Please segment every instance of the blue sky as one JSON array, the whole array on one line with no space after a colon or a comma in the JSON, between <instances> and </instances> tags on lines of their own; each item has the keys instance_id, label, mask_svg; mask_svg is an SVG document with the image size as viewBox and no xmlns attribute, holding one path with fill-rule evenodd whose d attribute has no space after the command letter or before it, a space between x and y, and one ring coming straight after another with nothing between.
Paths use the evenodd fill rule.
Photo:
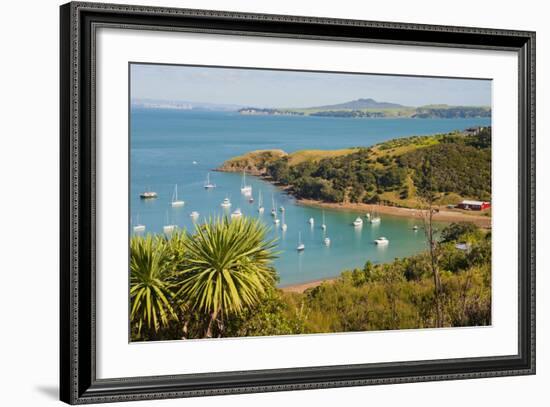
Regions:
<instances>
[{"instance_id":1,"label":"blue sky","mask_svg":"<svg viewBox=\"0 0 550 407\"><path fill-rule=\"evenodd\" d=\"M245 69L194 67L171 65L145 65L131 64L131 99L152 99L223 104L233 104L260 107L307 107L339 103L362 98L372 98L378 101L398 103L409 106L419 106L429 104L470 105L491 105L491 80L434 78L381 75L325 73Z\"/></svg>"}]
</instances>

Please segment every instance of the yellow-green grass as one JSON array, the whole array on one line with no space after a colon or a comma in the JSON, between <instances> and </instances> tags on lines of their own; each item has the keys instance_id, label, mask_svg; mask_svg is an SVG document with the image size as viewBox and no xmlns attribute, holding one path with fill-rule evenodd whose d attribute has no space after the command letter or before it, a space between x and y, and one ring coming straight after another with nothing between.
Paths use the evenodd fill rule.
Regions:
<instances>
[{"instance_id":1,"label":"yellow-green grass","mask_svg":"<svg viewBox=\"0 0 550 407\"><path fill-rule=\"evenodd\" d=\"M289 165L292 166L299 164L306 161L313 161L313 162L328 158L333 158L348 155L357 152L358 148L346 148L348 149L330 150L302 150L289 154Z\"/></svg>"}]
</instances>

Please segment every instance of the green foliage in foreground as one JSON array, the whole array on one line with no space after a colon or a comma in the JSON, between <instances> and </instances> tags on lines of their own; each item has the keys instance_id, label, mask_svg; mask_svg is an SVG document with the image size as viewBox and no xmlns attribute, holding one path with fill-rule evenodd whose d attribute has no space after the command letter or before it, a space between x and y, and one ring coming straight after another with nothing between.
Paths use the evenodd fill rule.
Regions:
<instances>
[{"instance_id":1,"label":"green foliage in foreground","mask_svg":"<svg viewBox=\"0 0 550 407\"><path fill-rule=\"evenodd\" d=\"M131 256L130 261L130 285L131 309L130 317L139 336L144 328L153 336L163 327L168 327L169 318L175 317L176 302L174 300L174 286L170 269L170 257L167 244L163 238L148 236L144 238L132 238L130 245Z\"/></svg>"},{"instance_id":2,"label":"green foliage in foreground","mask_svg":"<svg viewBox=\"0 0 550 407\"><path fill-rule=\"evenodd\" d=\"M133 237L131 244L132 340L145 340L217 337L255 336L436 327L436 313L433 280L428 253L423 253L386 264L374 264L367 262L363 268L345 271L336 279L301 293L285 292L276 288L276 276L270 264L275 255L272 242L266 242L264 226L244 217L241 221L215 220L203 225L193 233L179 233L170 238ZM442 292L443 326L481 326L491 324L491 235L470 224L450 224L442 231L438 249L437 261L441 276ZM162 293L153 302L135 293L148 290L153 293Z\"/></svg>"}]
</instances>

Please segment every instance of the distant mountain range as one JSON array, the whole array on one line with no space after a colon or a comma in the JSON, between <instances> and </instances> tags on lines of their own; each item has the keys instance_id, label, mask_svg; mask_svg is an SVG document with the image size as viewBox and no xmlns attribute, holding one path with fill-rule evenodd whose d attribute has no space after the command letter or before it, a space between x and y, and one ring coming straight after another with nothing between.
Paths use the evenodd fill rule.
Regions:
<instances>
[{"instance_id":1,"label":"distant mountain range","mask_svg":"<svg viewBox=\"0 0 550 407\"><path fill-rule=\"evenodd\" d=\"M338 104L306 108L260 108L250 107L239 109L239 112L244 115L271 115L335 117L348 118L464 118L487 117L491 117L491 111L490 107L480 106L461 106L439 105L429 105L417 107L406 106L395 103L377 101L371 98L362 98L355 100Z\"/></svg>"},{"instance_id":2,"label":"distant mountain range","mask_svg":"<svg viewBox=\"0 0 550 407\"><path fill-rule=\"evenodd\" d=\"M383 109L398 108L402 108L407 107L400 104L395 103L383 102L379 102L371 98L367 98L365 99L361 98L356 100L355 100L338 104L330 105L323 106L310 108L310 109L329 110L333 110L348 109L352 110L371 109Z\"/></svg>"},{"instance_id":3,"label":"distant mountain range","mask_svg":"<svg viewBox=\"0 0 550 407\"><path fill-rule=\"evenodd\" d=\"M241 105L209 103L174 100L140 99L132 99L131 104L132 108L172 109L179 110L215 111L238 112L243 115L311 116L351 118L464 118L491 117L491 108L484 106L467 106L429 105L417 107L405 106L400 104L375 100L371 98L362 98L338 104L304 108L275 108L245 107Z\"/></svg>"}]
</instances>

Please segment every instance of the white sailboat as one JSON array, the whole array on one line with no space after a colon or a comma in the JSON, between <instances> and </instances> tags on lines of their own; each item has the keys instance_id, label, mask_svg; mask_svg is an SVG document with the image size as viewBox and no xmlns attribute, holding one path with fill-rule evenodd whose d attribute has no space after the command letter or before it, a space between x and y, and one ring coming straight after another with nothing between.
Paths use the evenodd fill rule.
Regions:
<instances>
[{"instance_id":1,"label":"white sailboat","mask_svg":"<svg viewBox=\"0 0 550 407\"><path fill-rule=\"evenodd\" d=\"M361 227L363 224L363 220L359 217L358 217L354 220L353 225L355 227Z\"/></svg>"},{"instance_id":2,"label":"white sailboat","mask_svg":"<svg viewBox=\"0 0 550 407\"><path fill-rule=\"evenodd\" d=\"M297 251L301 251L305 250L305 245L302 243L301 238L301 232L299 232L299 235L298 244L296 248Z\"/></svg>"},{"instance_id":3,"label":"white sailboat","mask_svg":"<svg viewBox=\"0 0 550 407\"><path fill-rule=\"evenodd\" d=\"M204 186L205 189L211 189L216 188L216 185L212 183L211 184L210 177L210 173L207 173L207 178L205 183Z\"/></svg>"},{"instance_id":4,"label":"white sailboat","mask_svg":"<svg viewBox=\"0 0 550 407\"><path fill-rule=\"evenodd\" d=\"M176 229L177 225L173 224L169 224L168 210L166 213L166 222L164 226L163 227L163 232L166 234L171 234Z\"/></svg>"},{"instance_id":5,"label":"white sailboat","mask_svg":"<svg viewBox=\"0 0 550 407\"><path fill-rule=\"evenodd\" d=\"M272 203L271 216L276 217L277 213L275 203L274 196L272 193Z\"/></svg>"},{"instance_id":6,"label":"white sailboat","mask_svg":"<svg viewBox=\"0 0 550 407\"><path fill-rule=\"evenodd\" d=\"M242 217L242 213L240 208L237 208L236 210L231 213L231 219L238 219Z\"/></svg>"},{"instance_id":7,"label":"white sailboat","mask_svg":"<svg viewBox=\"0 0 550 407\"><path fill-rule=\"evenodd\" d=\"M135 225L133 227L133 231L136 233L144 232L146 228L146 226L142 224L139 223L139 213L137 216L137 221Z\"/></svg>"},{"instance_id":8,"label":"white sailboat","mask_svg":"<svg viewBox=\"0 0 550 407\"><path fill-rule=\"evenodd\" d=\"M185 202L182 200L178 200L178 187L176 183L172 198L171 206L174 207L179 207L184 206Z\"/></svg>"},{"instance_id":9,"label":"white sailboat","mask_svg":"<svg viewBox=\"0 0 550 407\"><path fill-rule=\"evenodd\" d=\"M252 186L246 184L246 175L245 171L243 171L242 176L241 193L246 196L248 196L252 194Z\"/></svg>"},{"instance_id":10,"label":"white sailboat","mask_svg":"<svg viewBox=\"0 0 550 407\"><path fill-rule=\"evenodd\" d=\"M263 202L262 195L261 191L259 192L258 205L258 212L261 214L265 213L264 212Z\"/></svg>"},{"instance_id":11,"label":"white sailboat","mask_svg":"<svg viewBox=\"0 0 550 407\"><path fill-rule=\"evenodd\" d=\"M192 211L189 216L194 220L196 220L199 216L199 212L195 211Z\"/></svg>"},{"instance_id":12,"label":"white sailboat","mask_svg":"<svg viewBox=\"0 0 550 407\"><path fill-rule=\"evenodd\" d=\"M377 224L381 222L381 219L379 215L375 212L372 212L369 218L369 222L372 224Z\"/></svg>"},{"instance_id":13,"label":"white sailboat","mask_svg":"<svg viewBox=\"0 0 550 407\"><path fill-rule=\"evenodd\" d=\"M328 236L326 237L325 237L323 241L325 246L330 246L331 242L330 238Z\"/></svg>"},{"instance_id":14,"label":"white sailboat","mask_svg":"<svg viewBox=\"0 0 550 407\"><path fill-rule=\"evenodd\" d=\"M325 215L324 209L322 215L323 220L321 225L321 229L324 230L326 230Z\"/></svg>"},{"instance_id":15,"label":"white sailboat","mask_svg":"<svg viewBox=\"0 0 550 407\"><path fill-rule=\"evenodd\" d=\"M314 219L312 216L311 218L309 218L308 222L312 227L314 224Z\"/></svg>"},{"instance_id":16,"label":"white sailboat","mask_svg":"<svg viewBox=\"0 0 550 407\"><path fill-rule=\"evenodd\" d=\"M381 222L381 218L378 216L372 216L369 221L372 224L379 224Z\"/></svg>"},{"instance_id":17,"label":"white sailboat","mask_svg":"<svg viewBox=\"0 0 550 407\"><path fill-rule=\"evenodd\" d=\"M287 225L285 221L285 213L283 210L282 214L282 218L281 229L282 231L286 231L287 229Z\"/></svg>"},{"instance_id":18,"label":"white sailboat","mask_svg":"<svg viewBox=\"0 0 550 407\"><path fill-rule=\"evenodd\" d=\"M225 198L224 199L221 204L221 207L226 208L232 207L231 206L231 202L229 198L227 197Z\"/></svg>"}]
</instances>

